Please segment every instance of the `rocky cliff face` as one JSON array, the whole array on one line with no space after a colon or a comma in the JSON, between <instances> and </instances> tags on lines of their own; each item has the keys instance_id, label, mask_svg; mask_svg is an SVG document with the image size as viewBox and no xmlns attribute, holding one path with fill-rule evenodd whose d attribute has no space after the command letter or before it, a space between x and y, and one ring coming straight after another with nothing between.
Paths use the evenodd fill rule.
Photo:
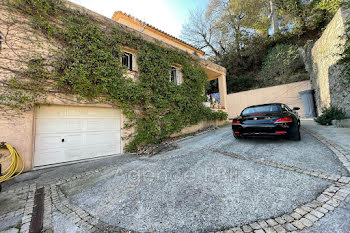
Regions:
<instances>
[{"instance_id":1,"label":"rocky cliff face","mask_svg":"<svg viewBox=\"0 0 350 233\"><path fill-rule=\"evenodd\" d=\"M345 32L345 24L350 15L350 9L343 8L338 11L321 36L317 41L306 46L302 53L306 69L310 75L312 87L315 91L315 100L317 108L317 112L320 113L324 107L334 106L344 108L348 117L350 117L350 83L342 74L342 67L338 63L340 56L344 49L344 40L342 36Z\"/></svg>"}]
</instances>

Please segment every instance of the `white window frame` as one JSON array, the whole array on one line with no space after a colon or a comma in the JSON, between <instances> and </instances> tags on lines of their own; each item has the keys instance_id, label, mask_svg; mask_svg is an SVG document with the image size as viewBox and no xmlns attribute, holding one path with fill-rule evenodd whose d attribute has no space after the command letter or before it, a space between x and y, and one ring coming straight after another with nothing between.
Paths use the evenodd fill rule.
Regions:
<instances>
[{"instance_id":1,"label":"white window frame","mask_svg":"<svg viewBox=\"0 0 350 233\"><path fill-rule=\"evenodd\" d=\"M177 67L173 66L171 66L170 75L170 82L172 82L176 85L177 85L181 84L179 82L179 69ZM173 80L173 77L173 71L175 71L175 76Z\"/></svg>"},{"instance_id":2,"label":"white window frame","mask_svg":"<svg viewBox=\"0 0 350 233\"><path fill-rule=\"evenodd\" d=\"M122 65L126 67L128 70L132 71L133 69L133 61L134 57L133 59L134 55L132 53L128 52L126 52L124 51L121 59ZM128 59L127 63L129 64L124 64L124 60L126 56Z\"/></svg>"}]
</instances>

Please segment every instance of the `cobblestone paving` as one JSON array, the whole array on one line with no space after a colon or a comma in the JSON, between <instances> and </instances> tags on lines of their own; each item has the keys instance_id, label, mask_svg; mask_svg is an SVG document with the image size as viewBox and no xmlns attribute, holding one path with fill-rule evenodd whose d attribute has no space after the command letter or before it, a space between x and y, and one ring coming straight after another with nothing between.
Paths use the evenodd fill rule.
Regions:
<instances>
[{"instance_id":1,"label":"cobblestone paving","mask_svg":"<svg viewBox=\"0 0 350 233\"><path fill-rule=\"evenodd\" d=\"M297 232L311 227L320 219L327 215L331 214L350 194L350 177L328 174L317 171L303 169L291 166L287 166L276 162L244 157L246 156L218 150L220 149L207 148L208 150L238 159L244 160L263 165L295 172L327 180L333 182L316 199L295 208L293 212L288 213L272 218L261 220L247 224L226 229L222 229L217 233L247 233L251 232L258 233L272 233ZM69 182L96 175L106 169L114 167L112 165L110 166L82 173L68 179L59 179L52 184L44 186L45 193L44 206L43 232L53 232L53 216L54 212L58 212L64 215L78 228L80 232L134 232L122 228L105 224L97 217L93 216L87 211L72 203L61 191L60 186ZM0 196L13 195L14 193L26 195L26 201L24 207L11 212L2 213L0 217L0 222L10 218L21 216L22 218L20 230L21 233L28 233L30 228L34 203L34 196L36 189L43 187L32 184L2 192ZM332 150L343 164L346 169L350 171L350 157L348 152L337 145L328 141L321 136L309 130L306 130Z\"/></svg>"}]
</instances>

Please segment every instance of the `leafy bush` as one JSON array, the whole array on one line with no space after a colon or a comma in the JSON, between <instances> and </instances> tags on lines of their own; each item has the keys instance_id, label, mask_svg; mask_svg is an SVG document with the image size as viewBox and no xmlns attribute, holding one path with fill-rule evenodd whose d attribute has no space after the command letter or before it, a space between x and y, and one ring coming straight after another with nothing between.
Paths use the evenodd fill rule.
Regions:
<instances>
[{"instance_id":1,"label":"leafy bush","mask_svg":"<svg viewBox=\"0 0 350 233\"><path fill-rule=\"evenodd\" d=\"M298 50L298 46L294 45L284 44L278 44L271 48L263 59L263 63L262 72L267 80L279 76L288 76L300 69L304 67L304 65Z\"/></svg>"},{"instance_id":2,"label":"leafy bush","mask_svg":"<svg viewBox=\"0 0 350 233\"><path fill-rule=\"evenodd\" d=\"M322 125L330 125L332 124L332 120L336 120L345 119L345 113L344 109L335 107L330 107L322 110L322 114L316 118L315 119L316 122Z\"/></svg>"}]
</instances>

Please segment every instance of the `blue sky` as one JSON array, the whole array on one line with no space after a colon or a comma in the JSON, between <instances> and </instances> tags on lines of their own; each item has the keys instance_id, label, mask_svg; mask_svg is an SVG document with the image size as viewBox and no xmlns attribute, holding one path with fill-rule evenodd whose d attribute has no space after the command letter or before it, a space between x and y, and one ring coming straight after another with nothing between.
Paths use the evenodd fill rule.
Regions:
<instances>
[{"instance_id":1,"label":"blue sky","mask_svg":"<svg viewBox=\"0 0 350 233\"><path fill-rule=\"evenodd\" d=\"M210 0L69 0L103 15L107 17L111 18L114 12L120 10L144 21L174 36L179 37L181 33L182 25L188 20L188 11L197 7L205 8Z\"/></svg>"}]
</instances>

